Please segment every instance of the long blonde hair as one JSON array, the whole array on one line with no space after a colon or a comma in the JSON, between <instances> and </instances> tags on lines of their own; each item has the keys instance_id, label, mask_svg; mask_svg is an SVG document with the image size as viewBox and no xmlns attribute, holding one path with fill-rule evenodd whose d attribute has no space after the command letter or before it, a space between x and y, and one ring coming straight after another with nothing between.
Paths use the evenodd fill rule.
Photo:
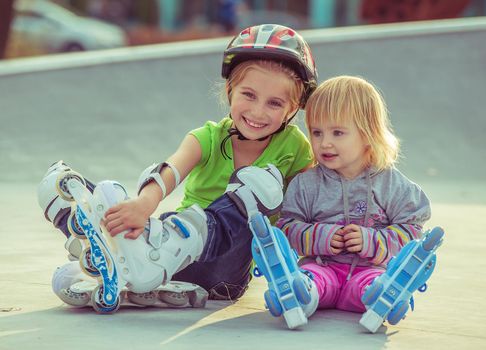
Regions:
<instances>
[{"instance_id":1,"label":"long blonde hair","mask_svg":"<svg viewBox=\"0 0 486 350\"><path fill-rule=\"evenodd\" d=\"M384 99L374 86L363 78L351 76L339 76L327 80L318 87L310 97L306 106L306 125L309 130L310 125L320 124L324 121L334 124L340 124L348 122L354 122L363 138L370 146L366 154L367 158L367 165L372 165L379 171L391 167L397 162L399 155L399 141L393 133Z\"/></svg>"},{"instance_id":2,"label":"long blonde hair","mask_svg":"<svg viewBox=\"0 0 486 350\"><path fill-rule=\"evenodd\" d=\"M233 87L239 84L244 78L249 70L258 68L286 74L293 83L290 86L290 109L287 113L287 118L289 112L295 110L299 107L304 89L304 84L298 75L290 68L276 61L264 60L248 60L239 64L234 68L226 82L225 91L228 101L231 104L232 91Z\"/></svg>"}]
</instances>

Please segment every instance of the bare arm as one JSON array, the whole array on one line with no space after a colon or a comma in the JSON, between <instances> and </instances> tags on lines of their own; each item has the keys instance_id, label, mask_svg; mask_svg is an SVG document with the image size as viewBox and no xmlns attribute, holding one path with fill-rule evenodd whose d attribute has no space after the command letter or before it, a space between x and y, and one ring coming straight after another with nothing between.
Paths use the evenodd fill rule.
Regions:
<instances>
[{"instance_id":1,"label":"bare arm","mask_svg":"<svg viewBox=\"0 0 486 350\"><path fill-rule=\"evenodd\" d=\"M125 231L130 230L130 232L125 234L125 237L136 239L143 231L146 223L149 217L156 209L161 200L163 200L163 194L161 189L156 182L151 182L144 187L137 198L131 199L121 203L111 208L106 212L104 224L111 235L114 236ZM189 133L183 140L176 152L167 159L179 172L182 181L188 175L201 159L202 153L201 147L197 139ZM168 167L164 167L160 174L165 184L168 196L175 188L175 178L172 170Z\"/></svg>"}]
</instances>

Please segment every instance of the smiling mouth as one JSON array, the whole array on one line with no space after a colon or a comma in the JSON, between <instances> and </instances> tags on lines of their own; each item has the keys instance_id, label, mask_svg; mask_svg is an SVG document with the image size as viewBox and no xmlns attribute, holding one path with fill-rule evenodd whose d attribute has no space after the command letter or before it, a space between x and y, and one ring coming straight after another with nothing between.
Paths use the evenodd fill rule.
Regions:
<instances>
[{"instance_id":1,"label":"smiling mouth","mask_svg":"<svg viewBox=\"0 0 486 350\"><path fill-rule=\"evenodd\" d=\"M266 124L258 123L252 121L244 117L242 119L244 120L246 124L253 128L262 128L266 126Z\"/></svg>"},{"instance_id":2,"label":"smiling mouth","mask_svg":"<svg viewBox=\"0 0 486 350\"><path fill-rule=\"evenodd\" d=\"M334 159L339 155L335 154L325 153L320 155L322 156L321 157L325 160L330 160Z\"/></svg>"}]
</instances>

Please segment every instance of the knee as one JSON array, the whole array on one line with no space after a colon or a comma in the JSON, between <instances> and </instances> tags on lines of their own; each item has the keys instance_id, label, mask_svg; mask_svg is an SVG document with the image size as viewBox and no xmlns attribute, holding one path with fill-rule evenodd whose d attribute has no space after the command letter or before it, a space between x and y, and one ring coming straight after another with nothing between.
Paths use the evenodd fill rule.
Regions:
<instances>
[{"instance_id":1,"label":"knee","mask_svg":"<svg viewBox=\"0 0 486 350\"><path fill-rule=\"evenodd\" d=\"M255 211L259 211L265 215L270 216L277 213L281 207L283 199L283 177L279 170L274 165L270 164L267 167L261 168L254 166L248 166L235 170L230 179L226 192L230 198L234 201L240 211L244 216L248 216Z\"/></svg>"}]
</instances>

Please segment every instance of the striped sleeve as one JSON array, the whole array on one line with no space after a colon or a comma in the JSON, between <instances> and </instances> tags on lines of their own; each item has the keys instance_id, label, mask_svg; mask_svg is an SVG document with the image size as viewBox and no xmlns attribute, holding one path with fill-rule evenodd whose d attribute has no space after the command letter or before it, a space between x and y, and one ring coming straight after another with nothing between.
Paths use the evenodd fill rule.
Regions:
<instances>
[{"instance_id":1,"label":"striped sleeve","mask_svg":"<svg viewBox=\"0 0 486 350\"><path fill-rule=\"evenodd\" d=\"M316 224L311 224L288 218L282 218L277 221L276 226L282 230L288 239L291 247L295 249L300 256L333 255L331 251L331 239L337 230L338 230L342 227L341 225L314 223Z\"/></svg>"},{"instance_id":2,"label":"striped sleeve","mask_svg":"<svg viewBox=\"0 0 486 350\"><path fill-rule=\"evenodd\" d=\"M384 208L388 221L388 226L384 227L361 227L363 238L363 249L358 253L360 257L368 259L372 263L376 265L386 265L391 258L399 253L402 247L412 240L421 238L422 234L422 229L427 220L431 218L431 211L430 202L426 195L419 186L408 179L395 168L385 173L382 182L377 184L378 189L375 193Z\"/></svg>"},{"instance_id":3,"label":"striped sleeve","mask_svg":"<svg viewBox=\"0 0 486 350\"><path fill-rule=\"evenodd\" d=\"M370 262L376 265L384 265L394 256L398 254L402 247L406 245L410 240L419 239L422 235L422 225L404 224L395 224L380 230L378 230L368 227L361 227L363 235L363 247L359 255L360 257L369 259Z\"/></svg>"}]
</instances>

